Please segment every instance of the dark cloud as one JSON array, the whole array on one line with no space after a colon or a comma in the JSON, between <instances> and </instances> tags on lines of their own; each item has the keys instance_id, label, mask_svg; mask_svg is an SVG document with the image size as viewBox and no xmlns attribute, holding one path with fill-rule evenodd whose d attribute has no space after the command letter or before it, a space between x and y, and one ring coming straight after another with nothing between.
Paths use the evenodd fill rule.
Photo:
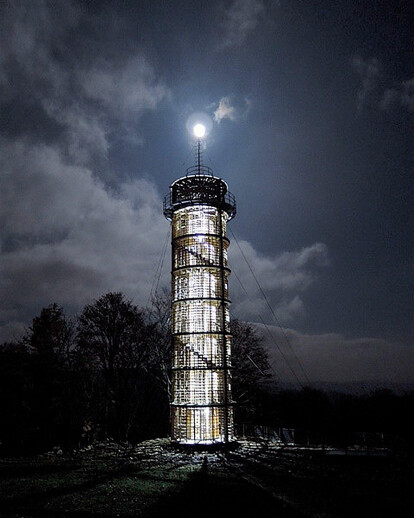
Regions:
<instances>
[{"instance_id":1,"label":"dark cloud","mask_svg":"<svg viewBox=\"0 0 414 518\"><path fill-rule=\"evenodd\" d=\"M381 108L382 108L388 111L392 110L394 108L399 107L407 110L410 112L414 112L414 77L408 80L403 81L398 85L396 87L387 89L384 93L381 102Z\"/></svg>"},{"instance_id":2,"label":"dark cloud","mask_svg":"<svg viewBox=\"0 0 414 518\"><path fill-rule=\"evenodd\" d=\"M237 47L241 46L254 31L257 27L261 16L264 12L265 8L264 2L260 0L234 0L230 3L221 5L220 14L221 16L220 25L222 29L220 47L223 48Z\"/></svg>"},{"instance_id":3,"label":"dark cloud","mask_svg":"<svg viewBox=\"0 0 414 518\"><path fill-rule=\"evenodd\" d=\"M410 112L414 112L414 78L400 81L392 86L386 86L393 82L392 78L383 73L381 64L377 58L364 59L360 57L354 57L352 64L354 69L360 77L361 84L357 93L357 107L360 112L363 109L364 105L371 102L375 106L387 111L391 111L396 108L401 108Z\"/></svg>"}]
</instances>

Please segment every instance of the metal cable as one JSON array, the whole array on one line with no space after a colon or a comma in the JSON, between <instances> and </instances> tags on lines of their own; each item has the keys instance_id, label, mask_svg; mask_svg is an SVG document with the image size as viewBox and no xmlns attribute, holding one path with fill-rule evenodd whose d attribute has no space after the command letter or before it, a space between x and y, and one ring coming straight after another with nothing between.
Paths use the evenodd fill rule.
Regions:
<instances>
[{"instance_id":1,"label":"metal cable","mask_svg":"<svg viewBox=\"0 0 414 518\"><path fill-rule=\"evenodd\" d=\"M259 319L265 328L271 339L271 340L276 347L288 366L290 370L300 387L304 389L304 387L300 380L280 346L273 334L270 330L268 326L265 322L261 315L259 315ZM244 286L242 282L232 267L232 272L238 281L249 301L253 302ZM272 364L270 366L277 380L277 381L281 382L281 378Z\"/></svg>"},{"instance_id":2,"label":"metal cable","mask_svg":"<svg viewBox=\"0 0 414 518\"><path fill-rule=\"evenodd\" d=\"M281 383L281 378L274 367L270 362L269 364L270 368L273 372L275 378L277 382ZM265 374L263 372L251 358L250 355L246 355L250 361L257 369L261 374ZM235 312L230 311L230 315L233 320L237 320L242 321L233 313ZM236 278L238 277L235 274ZM234 273L233 270L232 273Z\"/></svg>"},{"instance_id":3,"label":"metal cable","mask_svg":"<svg viewBox=\"0 0 414 518\"><path fill-rule=\"evenodd\" d=\"M231 228L230 231L245 261L257 285L262 296L270 310L274 318L277 325L280 329L286 342L302 372L303 375L308 385L312 385L302 364L299 359L284 330L272 307L257 278L241 247L237 238ZM302 388L304 388L298 377L279 346L275 340L275 343L289 367L291 371ZM245 292L248 297L247 291L243 288ZM269 329L268 332L273 336ZM261 318L262 322L264 320Z\"/></svg>"},{"instance_id":4,"label":"metal cable","mask_svg":"<svg viewBox=\"0 0 414 518\"><path fill-rule=\"evenodd\" d=\"M151 317L154 304L154 300L157 293L160 279L166 254L168 244L171 230L171 224L168 229L167 233L162 249L152 284L147 304L147 307L149 307L149 315Z\"/></svg>"}]
</instances>

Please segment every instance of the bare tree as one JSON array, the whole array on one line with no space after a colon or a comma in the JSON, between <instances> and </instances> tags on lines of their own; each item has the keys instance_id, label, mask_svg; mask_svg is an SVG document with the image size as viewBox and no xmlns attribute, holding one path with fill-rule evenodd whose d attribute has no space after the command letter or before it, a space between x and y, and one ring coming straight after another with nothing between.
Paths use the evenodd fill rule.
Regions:
<instances>
[{"instance_id":1,"label":"bare tree","mask_svg":"<svg viewBox=\"0 0 414 518\"><path fill-rule=\"evenodd\" d=\"M166 393L169 399L171 399L172 391L172 380L171 376L172 358L171 312L171 295L165 289L162 293L158 293L154 296L149 314L149 318L153 321L156 327L157 335L153 343L151 351L149 366L150 373L160 382L163 389Z\"/></svg>"},{"instance_id":2,"label":"bare tree","mask_svg":"<svg viewBox=\"0 0 414 518\"><path fill-rule=\"evenodd\" d=\"M78 328L79 344L92 352L100 367L107 376L111 377L116 369L141 367L149 353L149 345L154 333L154 326L145 324L144 311L125 299L124 295L120 293L109 293L102 296L91 304L86 306L79 318Z\"/></svg>"},{"instance_id":3,"label":"bare tree","mask_svg":"<svg viewBox=\"0 0 414 518\"><path fill-rule=\"evenodd\" d=\"M145 312L133 304L120 293L107 293L85 307L79 318L78 329L79 349L89 354L89 362L97 371L102 373L103 383L103 390L104 432L128 440L129 434L138 413L139 405L143 404L140 390L144 385L145 373L148 369L151 348L156 336L155 324L148 324L145 320Z\"/></svg>"},{"instance_id":4,"label":"bare tree","mask_svg":"<svg viewBox=\"0 0 414 518\"><path fill-rule=\"evenodd\" d=\"M263 339L252 324L233 319L232 324L232 364L233 368L232 377L232 389L234 398L239 406L250 407L254 407L258 395L266 385L270 377L269 371L270 369L267 352L263 344Z\"/></svg>"}]
</instances>

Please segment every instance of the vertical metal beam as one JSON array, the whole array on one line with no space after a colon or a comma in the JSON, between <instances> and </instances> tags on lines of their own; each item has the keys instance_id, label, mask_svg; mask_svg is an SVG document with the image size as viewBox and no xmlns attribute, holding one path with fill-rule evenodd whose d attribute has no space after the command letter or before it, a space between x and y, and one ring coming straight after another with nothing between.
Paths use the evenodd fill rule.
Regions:
<instances>
[{"instance_id":1,"label":"vertical metal beam","mask_svg":"<svg viewBox=\"0 0 414 518\"><path fill-rule=\"evenodd\" d=\"M172 327L173 307L173 301L174 295L173 291L174 281L173 276L175 256L174 237L174 226L173 228L174 221L172 218L170 223L171 245L171 263L170 286L170 314L171 348L172 356L171 361L174 362L175 348L175 344L173 331ZM171 372L171 385L169 406L170 424L171 435L174 440L174 433L176 426L177 417L172 405L175 389L176 380L173 372ZM180 416L180 423L181 421L181 414Z\"/></svg>"},{"instance_id":2,"label":"vertical metal beam","mask_svg":"<svg viewBox=\"0 0 414 518\"><path fill-rule=\"evenodd\" d=\"M224 424L225 428L224 441L227 445L229 441L229 433L228 396L228 377L227 354L226 316L225 297L225 286L224 263L223 227L222 220L223 211L220 207L218 210L219 219L220 247L219 260L221 279L221 297L222 319L223 354L224 387Z\"/></svg>"}]
</instances>

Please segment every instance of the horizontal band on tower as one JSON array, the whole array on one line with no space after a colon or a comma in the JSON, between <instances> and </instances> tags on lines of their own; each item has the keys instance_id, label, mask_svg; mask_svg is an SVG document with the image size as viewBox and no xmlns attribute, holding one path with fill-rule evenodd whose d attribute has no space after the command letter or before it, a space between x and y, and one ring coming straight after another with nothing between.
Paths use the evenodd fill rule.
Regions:
<instances>
[{"instance_id":1,"label":"horizontal band on tower","mask_svg":"<svg viewBox=\"0 0 414 518\"><path fill-rule=\"evenodd\" d=\"M230 244L230 240L225 236L221 236L220 234L206 233L188 233L190 234L185 234L174 237L172 237L172 241L173 243L177 240L190 237L204 236L207 237L213 237L224 240L227 244Z\"/></svg>"},{"instance_id":2,"label":"horizontal band on tower","mask_svg":"<svg viewBox=\"0 0 414 518\"><path fill-rule=\"evenodd\" d=\"M233 367L229 365L225 366L227 367L214 365L215 366L208 366L204 367L200 366L188 366L172 367L173 372L174 371L206 371L204 370L213 371L222 371L226 369L229 370L233 369ZM206 362L211 363L211 360L206 360Z\"/></svg>"},{"instance_id":3,"label":"horizontal band on tower","mask_svg":"<svg viewBox=\"0 0 414 518\"><path fill-rule=\"evenodd\" d=\"M195 404L181 403L177 403L171 402L171 406L173 406L179 408L212 408L216 407L218 408L230 406L233 406L237 403L234 401L230 401L226 403L222 403L200 404Z\"/></svg>"},{"instance_id":4,"label":"horizontal band on tower","mask_svg":"<svg viewBox=\"0 0 414 518\"><path fill-rule=\"evenodd\" d=\"M180 270L194 268L214 268L218 270L224 270L228 272L228 274L231 274L231 269L225 266L215 265L205 265L196 264L192 265L187 265L174 268L170 272L173 273Z\"/></svg>"},{"instance_id":5,"label":"horizontal band on tower","mask_svg":"<svg viewBox=\"0 0 414 518\"><path fill-rule=\"evenodd\" d=\"M233 335L230 333L222 333L220 330L219 332L215 331L192 331L190 332L186 331L188 332L178 333L170 333L174 336L184 336L201 335L205 335L212 336L210 335L218 336L222 337L222 336L231 338Z\"/></svg>"},{"instance_id":6,"label":"horizontal band on tower","mask_svg":"<svg viewBox=\"0 0 414 518\"><path fill-rule=\"evenodd\" d=\"M225 303L226 304L231 304L231 300L226 298L220 297L188 297L186 298L178 298L173 300L172 303L173 304L180 302L202 301L206 301L210 300L215 301L220 301Z\"/></svg>"}]
</instances>

